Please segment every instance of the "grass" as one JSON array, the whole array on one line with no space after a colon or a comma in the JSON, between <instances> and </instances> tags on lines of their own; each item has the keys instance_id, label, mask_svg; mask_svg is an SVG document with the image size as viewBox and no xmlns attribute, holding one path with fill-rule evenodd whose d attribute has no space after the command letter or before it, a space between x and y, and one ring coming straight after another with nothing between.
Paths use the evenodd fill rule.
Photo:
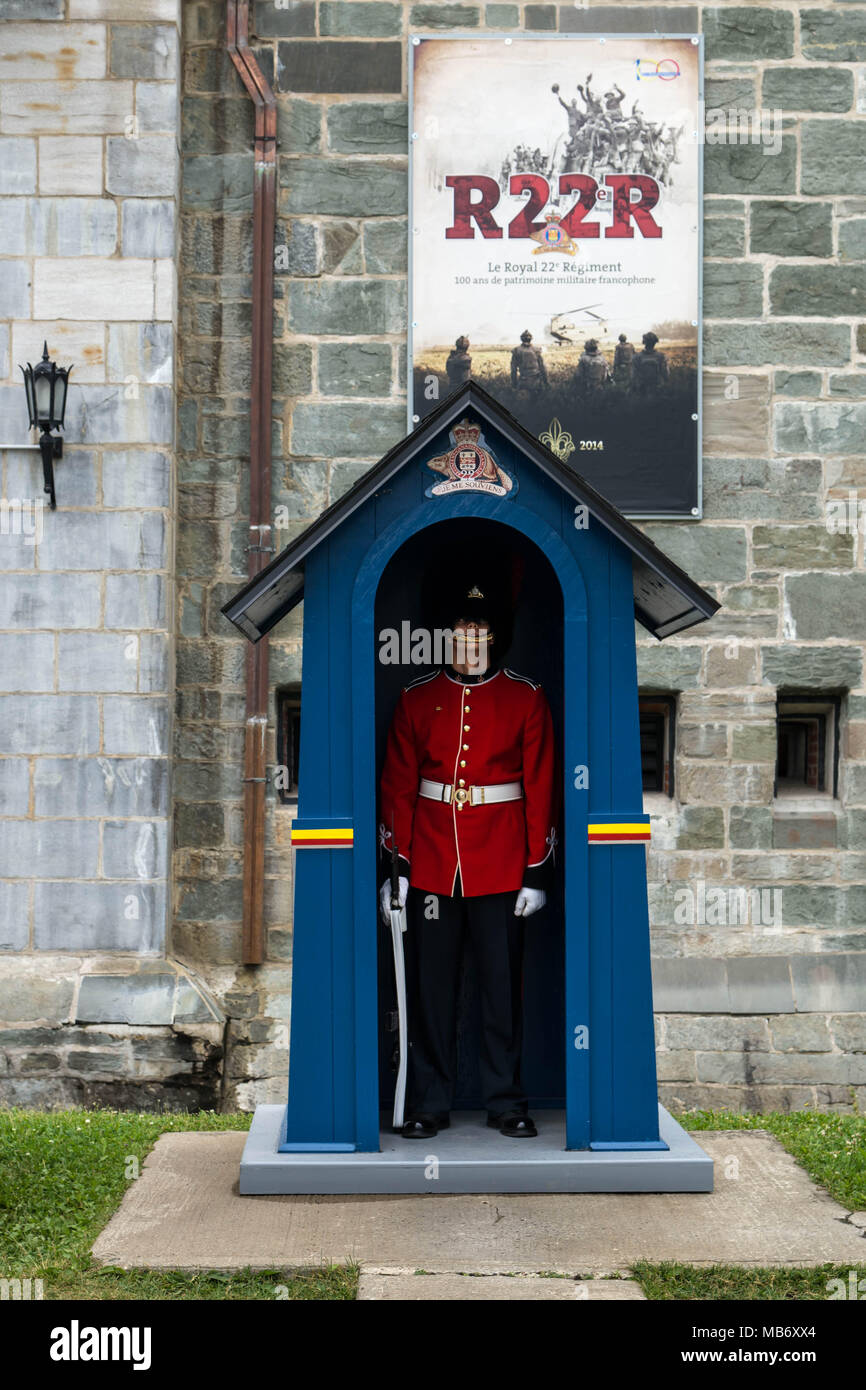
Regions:
<instances>
[{"instance_id":1,"label":"grass","mask_svg":"<svg viewBox=\"0 0 866 1390\"><path fill-rule=\"evenodd\" d=\"M247 1114L151 1114L77 1109L53 1112L11 1109L0 1111L0 1278L42 1278L45 1299L119 1300L354 1300L357 1288L358 1267L332 1266L298 1272L259 1271L183 1273L120 1270L95 1266L89 1252L92 1243L112 1215L157 1138L165 1132L247 1130L252 1118Z\"/></svg>"},{"instance_id":2,"label":"grass","mask_svg":"<svg viewBox=\"0 0 866 1390\"><path fill-rule=\"evenodd\" d=\"M150 1114L80 1109L52 1112L12 1109L0 1111L0 1277L42 1279L45 1299L100 1300L354 1300L357 1290L358 1266L329 1266L297 1272L259 1271L180 1273L95 1267L89 1252L159 1135L167 1132L246 1130L252 1117L244 1114ZM807 1111L750 1115L701 1109L677 1116L688 1130L761 1129L771 1132L818 1183L848 1210L866 1210L866 1116ZM725 1265L701 1268L677 1264L639 1262L632 1273L651 1300L827 1300L827 1281L838 1277L847 1285L849 1269L826 1264L811 1269L749 1268ZM857 1267L857 1279L866 1279L866 1265Z\"/></svg>"}]
</instances>

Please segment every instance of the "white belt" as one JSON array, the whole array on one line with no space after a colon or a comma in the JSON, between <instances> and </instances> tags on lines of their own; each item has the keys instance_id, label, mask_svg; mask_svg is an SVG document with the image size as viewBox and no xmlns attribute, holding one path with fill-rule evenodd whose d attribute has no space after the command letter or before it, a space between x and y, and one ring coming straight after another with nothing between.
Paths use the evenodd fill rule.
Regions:
<instances>
[{"instance_id":1,"label":"white belt","mask_svg":"<svg viewBox=\"0 0 866 1390\"><path fill-rule=\"evenodd\" d=\"M451 784L445 784L422 778L419 787L419 796L449 804L453 801L461 805L468 802L472 805L489 804L512 801L523 798L523 786L519 780L500 784L474 785L467 788L461 787L456 788Z\"/></svg>"}]
</instances>

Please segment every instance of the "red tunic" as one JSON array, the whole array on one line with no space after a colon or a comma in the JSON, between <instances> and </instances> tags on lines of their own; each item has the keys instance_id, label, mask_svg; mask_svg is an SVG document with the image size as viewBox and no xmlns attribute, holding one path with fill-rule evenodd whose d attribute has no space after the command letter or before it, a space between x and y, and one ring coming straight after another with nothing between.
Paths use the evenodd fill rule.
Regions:
<instances>
[{"instance_id":1,"label":"red tunic","mask_svg":"<svg viewBox=\"0 0 866 1390\"><path fill-rule=\"evenodd\" d=\"M432 893L453 896L459 867L462 895L468 897L517 890L526 883L540 882L539 875L554 850L558 795L553 729L548 701L539 685L507 669L501 669L484 679L465 684L444 671L420 679L403 690L396 706L388 738L381 784L380 846L390 855L392 816L397 850L408 863L411 886ZM521 799L493 804L447 803L419 796L420 778L459 787L522 781L525 795Z\"/></svg>"}]
</instances>

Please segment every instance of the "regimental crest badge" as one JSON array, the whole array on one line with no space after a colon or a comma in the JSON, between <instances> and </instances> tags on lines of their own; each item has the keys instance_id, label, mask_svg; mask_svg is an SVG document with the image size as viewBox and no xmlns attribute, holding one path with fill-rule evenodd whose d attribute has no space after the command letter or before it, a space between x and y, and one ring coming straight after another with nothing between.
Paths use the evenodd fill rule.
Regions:
<instances>
[{"instance_id":1,"label":"regimental crest badge","mask_svg":"<svg viewBox=\"0 0 866 1390\"><path fill-rule=\"evenodd\" d=\"M440 496L459 491L485 492L500 497L513 497L518 489L516 482L498 463L486 445L480 426L465 418L449 431L453 447L446 453L427 460L426 467L442 476L443 480L433 484L424 491L427 497Z\"/></svg>"},{"instance_id":2,"label":"regimental crest badge","mask_svg":"<svg viewBox=\"0 0 866 1390\"><path fill-rule=\"evenodd\" d=\"M551 211L545 215L545 227L531 233L531 239L540 243L534 250L534 255L550 252L557 252L568 255L575 256L577 248L569 234L561 224L561 215Z\"/></svg>"}]
</instances>

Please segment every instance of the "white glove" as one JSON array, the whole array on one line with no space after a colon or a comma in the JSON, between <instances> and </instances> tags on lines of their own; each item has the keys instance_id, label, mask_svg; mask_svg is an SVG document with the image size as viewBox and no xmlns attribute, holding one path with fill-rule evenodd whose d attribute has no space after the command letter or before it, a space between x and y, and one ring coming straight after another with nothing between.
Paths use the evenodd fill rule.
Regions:
<instances>
[{"instance_id":1,"label":"white glove","mask_svg":"<svg viewBox=\"0 0 866 1390\"><path fill-rule=\"evenodd\" d=\"M391 883L389 878L382 884L379 895L381 916L385 925L390 925L391 899ZM401 909L406 905L409 883L408 878L400 876L398 880L398 902Z\"/></svg>"},{"instance_id":2,"label":"white glove","mask_svg":"<svg viewBox=\"0 0 866 1390\"><path fill-rule=\"evenodd\" d=\"M518 916L528 916L545 906L546 901L546 892L542 890L524 886L520 891L517 898L514 913Z\"/></svg>"}]
</instances>

